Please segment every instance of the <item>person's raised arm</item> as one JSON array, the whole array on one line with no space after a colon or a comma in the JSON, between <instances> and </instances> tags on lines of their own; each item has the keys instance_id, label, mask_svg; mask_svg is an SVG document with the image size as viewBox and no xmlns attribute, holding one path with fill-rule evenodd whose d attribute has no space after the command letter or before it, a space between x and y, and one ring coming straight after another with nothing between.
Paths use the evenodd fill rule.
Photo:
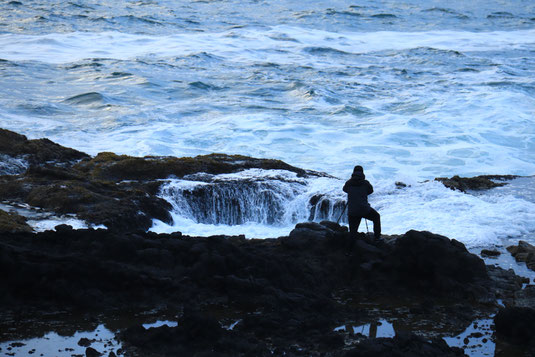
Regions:
<instances>
[{"instance_id":1,"label":"person's raised arm","mask_svg":"<svg viewBox=\"0 0 535 357\"><path fill-rule=\"evenodd\" d=\"M368 186L368 195L372 194L374 192L373 187L369 182L370 181L366 181Z\"/></svg>"}]
</instances>

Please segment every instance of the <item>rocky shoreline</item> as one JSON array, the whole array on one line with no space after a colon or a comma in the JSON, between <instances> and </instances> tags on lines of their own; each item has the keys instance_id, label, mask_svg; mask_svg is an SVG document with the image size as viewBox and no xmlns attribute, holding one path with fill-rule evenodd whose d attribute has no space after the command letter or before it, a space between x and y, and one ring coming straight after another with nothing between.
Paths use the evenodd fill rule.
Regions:
<instances>
[{"instance_id":1,"label":"rocky shoreline","mask_svg":"<svg viewBox=\"0 0 535 357\"><path fill-rule=\"evenodd\" d=\"M124 354L133 356L212 355L305 355L309 356L366 355L368 348L385 356L399 349L399 355L425 355L448 356L464 355L462 351L449 347L435 335L432 344L402 328L394 340L370 339L334 330L338 326L348 324L359 325L374 318L370 310L388 311L399 320L440 321L442 330L459 333L478 316L499 312L498 298L512 308L522 295L522 280L511 272L485 265L481 259L470 253L459 242L427 232L411 231L400 237L387 237L378 243L362 235L357 240L351 239L345 229L331 222L298 224L288 237L263 240L247 240L241 237L189 237L178 234L122 233L99 230L74 230L67 226L41 233L4 233L0 242L1 284L5 289L0 302L5 309L3 314L18 314L23 319L25 308L34 315L63 310L115 313L124 309L137 310L170 309L179 312L178 327L162 327L146 330L139 325L128 328L119 334ZM529 335L519 343L531 348ZM222 328L239 320L232 330ZM519 320L510 319L506 331ZM522 298L533 303L531 295ZM519 345L516 334L512 343Z\"/></svg>"},{"instance_id":2,"label":"rocky shoreline","mask_svg":"<svg viewBox=\"0 0 535 357\"><path fill-rule=\"evenodd\" d=\"M130 231L150 229L154 218L171 224L170 203L157 196L162 183L158 181L172 177L179 178L197 173L220 174L228 174L254 168L268 170L285 170L296 174L301 177L326 176L325 174L297 168L278 160L252 158L238 155L212 154L192 158L158 157L133 157L104 152L93 157L69 148L65 148L46 139L28 140L25 136L0 128L0 161L5 162L0 168L0 195L2 201L39 207L60 214L74 214L92 225L103 225L111 230ZM13 230L20 229L14 225Z\"/></svg>"},{"instance_id":3,"label":"rocky shoreline","mask_svg":"<svg viewBox=\"0 0 535 357\"><path fill-rule=\"evenodd\" d=\"M93 156L56 144L47 139L28 140L25 136L0 128L0 202L6 202L10 205L25 205L61 215L71 214L93 226L104 226L110 230L129 231L145 231L151 227L155 219L172 225L173 220L170 213L172 208L170 203L159 196L163 182L171 178L181 179L201 174L213 176L241 172L252 169L269 170L283 170L302 178L331 177L324 173L301 169L278 160L253 158L237 155L213 154L194 157L134 157L106 152ZM518 177L510 175L487 175L469 178L454 177L435 179L447 187L464 192L471 190L484 190L505 185L505 181ZM344 202L331 202L319 194L310 198L310 220L313 216L327 218L326 213L333 208L341 211ZM24 231L32 228L24 225L24 219L12 210L9 216L2 213L0 217L0 231ZM200 188L190 193L200 200L205 196L210 196L214 193ZM237 189L248 190L248 181L239 182ZM395 187L402 188L407 184L398 182ZM196 180L205 180L196 176Z\"/></svg>"},{"instance_id":4,"label":"rocky shoreline","mask_svg":"<svg viewBox=\"0 0 535 357\"><path fill-rule=\"evenodd\" d=\"M253 168L291 171L299 177L319 177L325 174L299 169L280 161L216 154L187 158L155 157L137 158L106 153L92 157L44 139L30 140L21 135L0 129L0 153L2 157L0 192L3 202L37 207L58 213L73 214L93 225L105 225L107 229L73 229L68 225L57 226L55 230L35 233L20 214L0 210L0 283L2 287L0 322L1 340L15 341L23 337L11 331L9 323L44 319L48 315L64 311L90 316L122 314L126 311L150 311L157 316L165 311L174 311L178 325L146 329L137 323L115 331L122 344L120 350L97 351L87 344L86 355L171 356L464 356L463 348L449 347L442 338L460 334L478 318L485 317L496 321L487 338L494 340L497 356L534 355L535 340L530 332L534 327L535 288L512 271L489 265L459 242L428 232L410 231L398 236L384 236L377 242L362 234L356 239L350 238L346 228L332 222L300 223L286 236L275 239L246 239L242 236L189 237L180 233L162 234L147 232L154 218L170 223L170 204L158 196L160 180L173 176L178 178L201 172L214 174L231 173ZM351 332L351 326L361 326L386 318L394 322L395 335L387 338ZM455 177L443 184L458 190L490 188L488 181L505 179L501 176L463 180ZM533 247L523 243L510 249L517 259L533 264ZM325 209L318 198L317 210ZM11 348L3 353L14 355Z\"/></svg>"},{"instance_id":5,"label":"rocky shoreline","mask_svg":"<svg viewBox=\"0 0 535 357\"><path fill-rule=\"evenodd\" d=\"M378 243L362 234L357 240L351 239L345 229L332 222L298 224L288 237L262 240L247 240L242 237L187 237L180 234L122 233L99 229L72 230L70 226L58 226L57 230L40 233L4 233L0 242L0 283L4 289L1 299L4 321L30 319L57 311L81 311L92 315L118 313L126 309L133 311L172 310L177 312L178 326L145 329L139 325L122 330L118 335L123 344L121 352L129 356L171 356L178 355L261 356L274 355L339 356L391 355L408 356L463 356L463 350L448 347L440 337L458 334L479 317L497 314L495 337L501 349L519 348L528 354L534 352L532 334L510 334L511 329L525 331L534 321L518 316L531 315L535 296L531 287L522 289L522 280L511 271L485 265L482 259L468 252L461 243L427 232L411 231L400 237L386 237ZM398 321L395 338L372 338L335 330L339 326L358 326L376 319L378 314ZM424 330L416 326L433 324L436 328ZM499 307L498 300L508 307Z\"/></svg>"}]
</instances>

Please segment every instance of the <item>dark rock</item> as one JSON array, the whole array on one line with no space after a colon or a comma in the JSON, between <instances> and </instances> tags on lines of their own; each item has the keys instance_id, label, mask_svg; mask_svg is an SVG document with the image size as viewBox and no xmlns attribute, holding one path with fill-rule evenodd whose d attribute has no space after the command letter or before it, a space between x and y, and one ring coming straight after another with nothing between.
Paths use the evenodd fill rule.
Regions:
<instances>
[{"instance_id":1,"label":"dark rock","mask_svg":"<svg viewBox=\"0 0 535 357\"><path fill-rule=\"evenodd\" d=\"M46 166L30 166L26 172L26 176L32 178L40 179L59 180L83 180L83 177L77 171L62 167L48 165Z\"/></svg>"},{"instance_id":2,"label":"dark rock","mask_svg":"<svg viewBox=\"0 0 535 357\"><path fill-rule=\"evenodd\" d=\"M71 233L72 230L73 232L73 227L70 225L65 224L61 224L54 227L54 229L58 232L63 234L67 234Z\"/></svg>"},{"instance_id":3,"label":"dark rock","mask_svg":"<svg viewBox=\"0 0 535 357\"><path fill-rule=\"evenodd\" d=\"M252 168L271 169L280 169L294 172L301 176L315 175L319 174L294 167L279 160L259 159L237 155L213 154L191 158L161 157L132 157L124 155L118 155L108 152L104 152L91 159L80 162L75 168L90 175L93 179L118 181L125 180L154 180L171 176L182 177L200 172L214 174L232 173Z\"/></svg>"},{"instance_id":4,"label":"dark rock","mask_svg":"<svg viewBox=\"0 0 535 357\"><path fill-rule=\"evenodd\" d=\"M461 348L449 347L443 339L434 339L429 341L417 335L406 333L399 333L393 338L385 338L367 339L357 345L358 346L344 355L347 357L404 357L408 356L415 357L427 357L431 356L438 357L444 357L467 356Z\"/></svg>"},{"instance_id":5,"label":"dark rock","mask_svg":"<svg viewBox=\"0 0 535 357\"><path fill-rule=\"evenodd\" d=\"M358 249L359 253L364 255L371 255L369 254L378 255L385 255L385 252L379 248L375 245L369 243L362 239L358 239L355 243L355 248Z\"/></svg>"},{"instance_id":6,"label":"dark rock","mask_svg":"<svg viewBox=\"0 0 535 357\"><path fill-rule=\"evenodd\" d=\"M42 165L47 162L66 163L71 163L78 160L89 157L87 154L59 145L47 139L28 140L25 136L4 129L0 129L0 153L13 157L25 157L31 164L38 165Z\"/></svg>"},{"instance_id":7,"label":"dark rock","mask_svg":"<svg viewBox=\"0 0 535 357\"><path fill-rule=\"evenodd\" d=\"M494 258L500 256L501 254L499 251L495 250L482 249L480 254L481 254L482 257L492 257Z\"/></svg>"},{"instance_id":8,"label":"dark rock","mask_svg":"<svg viewBox=\"0 0 535 357\"><path fill-rule=\"evenodd\" d=\"M101 153L92 158L83 153L57 145L46 139L28 140L24 136L8 131L0 129L0 154L10 158L23 158L31 166L25 171L17 169L18 174L10 176L0 176L0 197L19 203L24 203L60 214L73 214L89 223L106 226L108 229L126 231L146 230L150 228L154 218L172 224L172 218L169 212L172 208L168 202L158 196L162 179L202 173L211 174L233 173L252 168L288 170L304 177L328 175L294 167L278 160L260 159L236 155L213 154L188 158L164 157L133 157L108 153ZM213 197L213 193L204 189L204 196ZM237 222L222 222L230 224L238 224L243 222L239 218ZM254 185L254 183L242 183L242 185ZM229 202L232 207L240 206ZM199 209L199 213L207 210ZM207 222L216 224L221 222Z\"/></svg>"},{"instance_id":9,"label":"dark rock","mask_svg":"<svg viewBox=\"0 0 535 357\"><path fill-rule=\"evenodd\" d=\"M16 213L12 212L7 212L0 209L0 233L9 232L7 233L26 232L33 232L33 229L26 223L26 219Z\"/></svg>"},{"instance_id":10,"label":"dark rock","mask_svg":"<svg viewBox=\"0 0 535 357\"><path fill-rule=\"evenodd\" d=\"M402 182L395 182L395 185L397 189L399 189L406 188L408 185Z\"/></svg>"},{"instance_id":11,"label":"dark rock","mask_svg":"<svg viewBox=\"0 0 535 357\"><path fill-rule=\"evenodd\" d=\"M514 294L514 305L518 307L531 307L531 308L535 307L535 285L529 285L524 288L525 289L517 290Z\"/></svg>"},{"instance_id":12,"label":"dark rock","mask_svg":"<svg viewBox=\"0 0 535 357\"><path fill-rule=\"evenodd\" d=\"M263 344L257 340L254 345L232 338L232 333L222 329L217 320L193 310L186 310L177 327L162 326L157 328L144 329L140 326L130 328L120 334L120 338L128 347L133 346L143 354L154 354L160 356L225 356L240 355L257 351ZM264 345L262 355L266 355L268 351Z\"/></svg>"},{"instance_id":13,"label":"dark rock","mask_svg":"<svg viewBox=\"0 0 535 357\"><path fill-rule=\"evenodd\" d=\"M469 253L463 244L455 240L451 240L446 237L426 232L420 232L411 230L395 242L395 247L392 253L384 263L385 268L391 269L393 274L406 286L430 294L444 294L453 295L458 294L470 299L485 299L490 298L485 285L490 281L487 272L486 267L482 259L473 254Z\"/></svg>"},{"instance_id":14,"label":"dark rock","mask_svg":"<svg viewBox=\"0 0 535 357\"><path fill-rule=\"evenodd\" d=\"M325 240L332 232L332 230L325 226L314 222L307 222L305 223L300 223L296 225L295 229L291 231L288 237L282 237L281 242L284 246L295 249L306 249L310 247L315 246L318 240Z\"/></svg>"},{"instance_id":15,"label":"dark rock","mask_svg":"<svg viewBox=\"0 0 535 357\"><path fill-rule=\"evenodd\" d=\"M162 306L183 313L174 329L166 326L146 330L141 326L127 329L121 337L126 355L167 355L270 356L274 350L280 355L342 355L345 351L344 337L351 343L353 337L332 332L343 321L360 321L368 312L359 307L370 300L407 301L419 307L428 306L420 316L434 313L438 304L447 300L447 321L473 321L475 310L487 305L489 295L493 303L498 292L512 299L518 287L513 273L485 266L481 259L469 253L461 243L427 232L410 231L400 238L376 242L361 234L355 239L331 222L298 224L289 236L277 239L247 240L242 237L213 236L208 238L161 234L84 229L76 231L66 227L40 233L5 233L0 240L0 303L5 311L19 311L30 305L35 311L82 310L92 314L116 310L147 311ZM240 320L231 331L221 328ZM425 349L437 348L423 345Z\"/></svg>"},{"instance_id":16,"label":"dark rock","mask_svg":"<svg viewBox=\"0 0 535 357\"><path fill-rule=\"evenodd\" d=\"M310 209L309 218L310 221L315 220L324 219L330 216L330 212L340 212L341 215L345 209L345 201L333 201L323 194L316 194L310 198L309 203L311 207Z\"/></svg>"},{"instance_id":17,"label":"dark rock","mask_svg":"<svg viewBox=\"0 0 535 357\"><path fill-rule=\"evenodd\" d=\"M274 240L245 240L239 237L229 238L219 237L195 238L139 232L127 234L100 230L72 230L68 227L61 227L55 232L49 231L26 237L18 234L5 235L0 243L0 283L7 287L5 297L12 295L22 301L26 299L51 302L75 306L124 306L124 300L140 303L187 301L195 291L214 297L230 295L233 299L252 299L251 292L265 303L264 299L277 299L289 302L311 289L317 294L328 294L337 288L370 289L382 294L396 289L399 295L423 292L430 295L481 299L489 293L491 280L481 259L469 253L461 243L427 232L410 231L392 244L350 238L348 233L334 231L321 224L307 223L298 225L289 236ZM193 281L200 286L196 288L189 281Z\"/></svg>"},{"instance_id":18,"label":"dark rock","mask_svg":"<svg viewBox=\"0 0 535 357\"><path fill-rule=\"evenodd\" d=\"M166 222L172 222L169 212L171 206L167 201L151 195L141 189L134 189L130 187L123 187L110 183L90 182L84 180L76 181L61 181L38 178L33 177L31 189L24 195L23 201L33 206L42 207L61 214L74 213L80 218L95 224L103 224L110 229L131 230L141 229L146 230L152 225L152 218L156 218Z\"/></svg>"},{"instance_id":19,"label":"dark rock","mask_svg":"<svg viewBox=\"0 0 535 357\"><path fill-rule=\"evenodd\" d=\"M500 337L514 344L525 345L533 344L535 341L535 336L533 332L535 329L535 309L526 307L507 307L500 310L494 319L496 334Z\"/></svg>"},{"instance_id":20,"label":"dark rock","mask_svg":"<svg viewBox=\"0 0 535 357\"><path fill-rule=\"evenodd\" d=\"M321 221L320 224L328 228L333 231L338 232L348 232L348 227L346 226L342 226L337 223L330 221Z\"/></svg>"},{"instance_id":21,"label":"dark rock","mask_svg":"<svg viewBox=\"0 0 535 357\"><path fill-rule=\"evenodd\" d=\"M85 356L88 357L98 357L102 356L102 354L93 348L89 347L87 347L85 351Z\"/></svg>"},{"instance_id":22,"label":"dark rock","mask_svg":"<svg viewBox=\"0 0 535 357\"><path fill-rule=\"evenodd\" d=\"M92 341L86 338L82 338L78 341L78 345L84 347L89 347L91 345Z\"/></svg>"},{"instance_id":23,"label":"dark rock","mask_svg":"<svg viewBox=\"0 0 535 357\"><path fill-rule=\"evenodd\" d=\"M468 338L480 338L484 336L481 332L474 332L469 335L468 334Z\"/></svg>"},{"instance_id":24,"label":"dark rock","mask_svg":"<svg viewBox=\"0 0 535 357\"><path fill-rule=\"evenodd\" d=\"M503 299L505 304L513 304L514 294L522 289L522 278L516 275L512 269L506 270L499 267L488 265L487 268L487 272L492 282L494 293L497 299Z\"/></svg>"},{"instance_id":25,"label":"dark rock","mask_svg":"<svg viewBox=\"0 0 535 357\"><path fill-rule=\"evenodd\" d=\"M331 230L326 226L328 225L322 224L324 225L314 222L305 222L303 223L299 223L295 226L295 230L305 229L307 230L321 232L325 232L329 230Z\"/></svg>"},{"instance_id":26,"label":"dark rock","mask_svg":"<svg viewBox=\"0 0 535 357\"><path fill-rule=\"evenodd\" d=\"M511 180L519 176L509 175L482 175L478 176L469 178L463 178L458 176L454 176L450 178L437 178L434 180L441 182L447 187L454 190L458 190L462 192L465 192L469 190L482 190L494 188L503 186L507 184L506 182L494 182L497 181Z\"/></svg>"},{"instance_id":27,"label":"dark rock","mask_svg":"<svg viewBox=\"0 0 535 357\"><path fill-rule=\"evenodd\" d=\"M515 259L518 262L525 262L528 268L535 271L535 246L532 245L524 241L519 241L518 246L511 246L507 247L507 249Z\"/></svg>"}]
</instances>

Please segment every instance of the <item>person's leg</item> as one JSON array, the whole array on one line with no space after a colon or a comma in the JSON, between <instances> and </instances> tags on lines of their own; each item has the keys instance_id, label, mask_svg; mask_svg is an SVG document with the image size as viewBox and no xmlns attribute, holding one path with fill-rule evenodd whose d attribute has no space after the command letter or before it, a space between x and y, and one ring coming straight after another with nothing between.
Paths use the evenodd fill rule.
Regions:
<instances>
[{"instance_id":1,"label":"person's leg","mask_svg":"<svg viewBox=\"0 0 535 357\"><path fill-rule=\"evenodd\" d=\"M348 215L348 220L350 233L352 237L356 237L361 220L362 217L358 216L352 216Z\"/></svg>"},{"instance_id":2,"label":"person's leg","mask_svg":"<svg viewBox=\"0 0 535 357\"><path fill-rule=\"evenodd\" d=\"M370 210L366 216L364 216L364 218L372 221L374 225L374 235L376 239L379 239L381 235L381 228L380 215L375 209L371 208L370 209Z\"/></svg>"}]
</instances>

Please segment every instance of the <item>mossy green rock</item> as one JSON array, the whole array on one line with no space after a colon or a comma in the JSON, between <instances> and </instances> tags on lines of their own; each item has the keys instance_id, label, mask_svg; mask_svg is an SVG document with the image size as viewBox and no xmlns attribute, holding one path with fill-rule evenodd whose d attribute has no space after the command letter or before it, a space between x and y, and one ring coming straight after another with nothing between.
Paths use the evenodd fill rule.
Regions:
<instances>
[{"instance_id":1,"label":"mossy green rock","mask_svg":"<svg viewBox=\"0 0 535 357\"><path fill-rule=\"evenodd\" d=\"M482 175L474 177L461 177L456 175L450 178L437 178L434 180L441 182L447 187L453 190L458 190L462 192L465 192L469 190L484 190L504 186L508 183L506 182L495 182L496 180L501 181L514 179L519 176L509 175Z\"/></svg>"},{"instance_id":2,"label":"mossy green rock","mask_svg":"<svg viewBox=\"0 0 535 357\"><path fill-rule=\"evenodd\" d=\"M156 218L165 222L172 223L170 212L171 207L168 202L158 197L152 192L148 192L142 184L132 183L126 183L122 184L96 180L87 180L81 176L77 179L58 179L50 180L49 176L36 176L35 171L26 175L28 181L21 183L22 189L27 188L24 197L24 201L32 206L45 208L61 214L74 213L80 218L94 224L102 224L111 229L129 230L147 230L152 224L152 219ZM29 181L31 185L25 184Z\"/></svg>"},{"instance_id":3,"label":"mossy green rock","mask_svg":"<svg viewBox=\"0 0 535 357\"><path fill-rule=\"evenodd\" d=\"M110 180L145 180L164 179L171 176L182 177L191 174L202 172L213 174L233 173L247 169L255 168L266 169L280 169L294 172L301 176L306 176L308 172L278 160L260 159L237 155L214 154L180 158L172 157L156 157L152 156L142 157L134 157L104 152L91 159L82 161L74 167L93 179Z\"/></svg>"},{"instance_id":4,"label":"mossy green rock","mask_svg":"<svg viewBox=\"0 0 535 357\"><path fill-rule=\"evenodd\" d=\"M7 232L11 233L28 232L33 232L32 228L27 224L25 218L15 213L9 212L3 211L5 210L0 210L0 233L3 233Z\"/></svg>"},{"instance_id":5,"label":"mossy green rock","mask_svg":"<svg viewBox=\"0 0 535 357\"><path fill-rule=\"evenodd\" d=\"M31 164L40 165L49 162L61 162L63 163L76 161L90 156L74 149L64 147L47 139L28 140L27 137L5 129L0 129L0 154L4 154L13 157L23 157L28 160Z\"/></svg>"},{"instance_id":6,"label":"mossy green rock","mask_svg":"<svg viewBox=\"0 0 535 357\"><path fill-rule=\"evenodd\" d=\"M187 175L198 173L220 174L237 172L248 169L280 169L294 172L300 176L318 176L322 174L297 168L278 160L260 159L237 155L213 154L194 157L177 158L173 157L135 157L104 152L93 157L71 149L65 148L46 139L29 140L23 135L0 129L0 154L8 155L12 157L22 157L30 163L30 167L23 173L0 177L0 194L3 199L25 203L61 214L74 214L92 224L102 224L109 228L127 231L138 230L146 230L151 227L153 218L172 224L170 212L172 208L168 202L158 196L161 180L171 177L181 178Z\"/></svg>"}]
</instances>

